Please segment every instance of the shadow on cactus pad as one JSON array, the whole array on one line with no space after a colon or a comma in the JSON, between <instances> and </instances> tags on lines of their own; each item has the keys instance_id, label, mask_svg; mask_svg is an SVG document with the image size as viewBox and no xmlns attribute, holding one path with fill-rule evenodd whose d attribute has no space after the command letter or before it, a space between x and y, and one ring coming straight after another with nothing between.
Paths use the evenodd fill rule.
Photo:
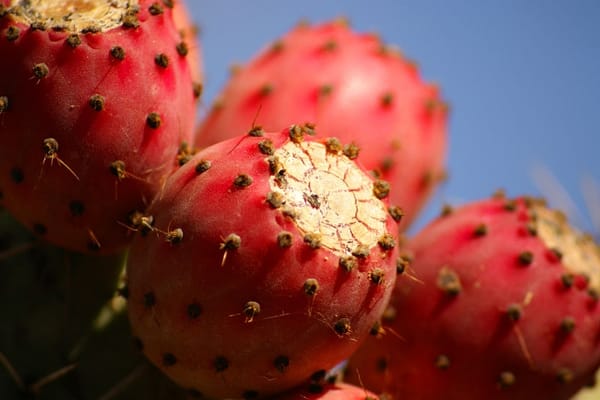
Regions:
<instances>
[{"instance_id":1,"label":"shadow on cactus pad","mask_svg":"<svg viewBox=\"0 0 600 400\"><path fill-rule=\"evenodd\" d=\"M91 256L70 252L38 241L6 212L0 210L0 312L2 319L0 326L0 398L5 400L32 399L98 399L109 400L128 399L183 398L183 394L144 361L133 344L124 310L126 301L118 295L126 253L113 256Z\"/></svg>"}]
</instances>

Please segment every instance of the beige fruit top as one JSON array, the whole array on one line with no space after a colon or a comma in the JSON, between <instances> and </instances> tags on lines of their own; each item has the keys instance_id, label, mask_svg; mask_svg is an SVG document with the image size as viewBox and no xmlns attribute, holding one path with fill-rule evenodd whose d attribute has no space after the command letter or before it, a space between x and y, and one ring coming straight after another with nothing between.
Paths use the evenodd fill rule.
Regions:
<instances>
[{"instance_id":1,"label":"beige fruit top","mask_svg":"<svg viewBox=\"0 0 600 400\"><path fill-rule=\"evenodd\" d=\"M594 290L600 295L600 249L591 236L582 234L570 226L565 216L560 212L548 208L542 205L535 204L532 209L537 232L548 248L558 251L564 265L571 274L578 275L583 275L589 278L589 288Z\"/></svg>"},{"instance_id":2,"label":"beige fruit top","mask_svg":"<svg viewBox=\"0 0 600 400\"><path fill-rule=\"evenodd\" d=\"M44 26L50 28L59 28L66 31L77 32L87 29L91 29L100 32L109 30L123 24L125 16L135 11L138 4L137 0L27 0L11 0L9 7L10 11L16 21L32 25Z\"/></svg>"},{"instance_id":3,"label":"beige fruit top","mask_svg":"<svg viewBox=\"0 0 600 400\"><path fill-rule=\"evenodd\" d=\"M281 194L288 213L293 216L296 226L303 234L318 238L320 245L339 255L348 255L360 247L373 248L386 232L387 209L383 202L374 195L374 183L352 160L328 148L324 144L316 142L295 142L291 141L275 151L274 155L278 163L278 168L270 179L270 187L273 192Z\"/></svg>"}]
</instances>

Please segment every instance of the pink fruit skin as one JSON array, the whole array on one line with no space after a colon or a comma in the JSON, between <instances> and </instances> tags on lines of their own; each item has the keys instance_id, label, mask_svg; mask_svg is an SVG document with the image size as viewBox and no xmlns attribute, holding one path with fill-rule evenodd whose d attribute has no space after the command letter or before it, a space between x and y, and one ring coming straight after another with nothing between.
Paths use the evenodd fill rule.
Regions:
<instances>
[{"instance_id":1,"label":"pink fruit skin","mask_svg":"<svg viewBox=\"0 0 600 400\"><path fill-rule=\"evenodd\" d=\"M313 387L313 391L307 388L301 388L282 395L277 396L277 399L282 400L378 400L379 398L374 394L360 387L343 383L331 384L324 385L321 390L315 390Z\"/></svg>"},{"instance_id":2,"label":"pink fruit skin","mask_svg":"<svg viewBox=\"0 0 600 400\"><path fill-rule=\"evenodd\" d=\"M532 235L526 225L531 219L522 198L514 204L499 198L470 203L431 223L407 243L407 253L415 257L408 272L414 277L399 277L387 313L390 317L384 325L386 333L378 337L370 337L348 363L348 382L361 382L370 390L412 400L457 399L569 399L581 386L590 382L600 363L600 308L597 303L597 292L590 291L581 275L575 275L573 287L567 287L563 282L566 270L560 259L543 244L539 237ZM447 294L439 284L440 272L454 270L463 288L454 296ZM524 251L530 251L533 256L529 265L523 265L519 255ZM522 307L518 318L510 318L508 310L515 305ZM575 323L571 333L561 327L566 317ZM487 233L480 236L473 233L482 222L487 228ZM513 212L505 209L508 203L517 205Z\"/></svg>"},{"instance_id":3,"label":"pink fruit skin","mask_svg":"<svg viewBox=\"0 0 600 400\"><path fill-rule=\"evenodd\" d=\"M437 86L423 82L414 63L402 57L397 50L384 46L376 35L355 33L340 20L313 26L300 25L257 55L244 66L237 68L198 130L196 144L201 147L247 131L253 124L261 126L266 130L277 131L299 121L315 123L318 131L337 137L344 143L356 143L360 148L359 161L368 169L374 171L393 185L389 203L403 207L406 216L400 228L405 230L424 205L444 174L447 145L447 108L441 100Z\"/></svg>"},{"instance_id":4,"label":"pink fruit skin","mask_svg":"<svg viewBox=\"0 0 600 400\"><path fill-rule=\"evenodd\" d=\"M134 240L128 262L129 314L133 332L147 357L181 386L214 398L253 398L281 392L304 382L316 371L329 369L350 355L366 336L385 308L395 280L396 248L388 249L375 245L366 258L358 260L357 267L348 272L339 267L339 257L324 247L314 249L305 243L293 220L267 203L270 171L264 155L258 149L259 142L270 138L276 149L289 141L287 130L279 134L268 134L264 137L241 136L204 149L170 177L161 196L147 212L154 217L155 229L173 232L180 228L183 235L179 243L168 243L163 235L149 233ZM239 248L223 250L225 239L234 232L242 240ZM249 175L253 181L248 187L235 187L234 180L241 173ZM260 312L249 318L243 309L250 300L260 304ZM283 230L290 233L291 247L280 247L277 237ZM307 294L304 286L309 279L318 281L318 289L314 295ZM378 268L383 271L384 280L377 284L372 280L372 272ZM211 161L211 168L199 174L196 170L203 160ZM389 233L396 230L395 223L388 218L384 225Z\"/></svg>"},{"instance_id":5,"label":"pink fruit skin","mask_svg":"<svg viewBox=\"0 0 600 400\"><path fill-rule=\"evenodd\" d=\"M196 109L192 78L186 57L178 53L176 46L182 42L172 19L171 9L165 6L160 15L151 15L148 10L151 1L141 1L137 20L140 26L128 28L122 26L100 33L78 34L80 44L73 47L67 44L69 33L51 29L35 30L22 23L16 23L8 13L0 19L0 52L2 59L12 61L0 63L0 96L8 100L8 107L0 113L0 189L5 207L26 225L53 243L81 252L95 251L110 253L123 248L132 238L131 232L120 224L129 224L128 214L135 210L143 210L162 186L165 176L173 169L180 141L191 141ZM42 145L46 138L54 138L58 144L57 158L47 157ZM118 178L111 170L110 164L118 160L125 162L125 175ZM37 78L33 72L34 66L41 63L47 66L47 75ZM111 49L119 45L126 53L122 61L111 54ZM160 125L151 127L146 118L156 112L160 119ZM168 66L160 66L154 58L163 53L168 59ZM101 95L105 104L96 103L94 109L90 102L93 95ZM19 29L18 37L12 41L4 36Z\"/></svg>"},{"instance_id":6,"label":"pink fruit skin","mask_svg":"<svg viewBox=\"0 0 600 400\"><path fill-rule=\"evenodd\" d=\"M194 83L201 85L204 81L204 73L203 56L201 43L198 37L198 29L191 17L186 1L180 0L174 4L173 11L173 18L182 40L187 44L188 52L187 58Z\"/></svg>"}]
</instances>

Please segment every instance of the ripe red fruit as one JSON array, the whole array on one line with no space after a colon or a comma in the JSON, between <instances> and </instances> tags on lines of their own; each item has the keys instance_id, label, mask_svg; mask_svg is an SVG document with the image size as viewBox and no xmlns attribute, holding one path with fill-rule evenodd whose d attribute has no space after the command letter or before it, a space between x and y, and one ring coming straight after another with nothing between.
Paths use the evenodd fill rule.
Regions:
<instances>
[{"instance_id":1,"label":"ripe red fruit","mask_svg":"<svg viewBox=\"0 0 600 400\"><path fill-rule=\"evenodd\" d=\"M0 9L0 54L3 61L0 66L0 189L5 207L29 228L53 243L81 252L93 250L109 253L124 247L132 235L123 225L131 225L128 215L145 208L160 188L166 175L172 170L180 143L190 140L195 118L194 83L179 31L172 18L171 2L131 1L90 1L83 8L79 1L11 2L4 0Z\"/></svg>"},{"instance_id":2,"label":"ripe red fruit","mask_svg":"<svg viewBox=\"0 0 600 400\"><path fill-rule=\"evenodd\" d=\"M341 152L337 140L322 142L303 136L303 127L295 126L278 134L264 134L258 131L203 149L169 178L162 194L148 211L145 233L133 242L128 263L129 315L133 331L148 358L181 386L218 398L237 398L269 395L289 389L305 381L317 371L329 369L348 357L366 336L385 308L396 276L395 226L383 199L387 193L387 184L371 178Z\"/></svg>"},{"instance_id":3,"label":"ripe red fruit","mask_svg":"<svg viewBox=\"0 0 600 400\"><path fill-rule=\"evenodd\" d=\"M584 385L590 382L600 364L600 250L591 238L582 235L569 226L563 214L547 208L537 200L494 198L468 204L440 217L406 243L405 277L398 280L384 323L385 333L372 338L351 358L348 369L350 382L361 382L371 390L390 393L394 398L427 399L568 399Z\"/></svg>"}]
</instances>

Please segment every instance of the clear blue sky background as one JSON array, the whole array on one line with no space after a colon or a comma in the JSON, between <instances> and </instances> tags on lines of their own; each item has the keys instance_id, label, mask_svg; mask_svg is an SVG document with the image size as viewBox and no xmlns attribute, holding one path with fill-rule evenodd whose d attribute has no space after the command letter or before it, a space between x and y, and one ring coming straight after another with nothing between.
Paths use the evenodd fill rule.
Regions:
<instances>
[{"instance_id":1,"label":"clear blue sky background","mask_svg":"<svg viewBox=\"0 0 600 400\"><path fill-rule=\"evenodd\" d=\"M303 18L317 23L339 16L348 17L356 31L377 31L386 42L400 47L407 56L417 61L425 80L438 82L451 105L449 165L450 178L421 218L417 228L436 215L441 202L459 203L485 197L499 187L505 188L509 195L540 194L539 185L534 184L533 173L540 165L547 168L564 187L580 209L585 206L580 184L584 176L591 177L600 183L600 0L553 1L545 0L398 1L390 0L349 1L203 0L188 0L194 19L201 29L206 77L204 102L208 106L227 80L229 66L235 62L244 62ZM592 227L588 213L576 222L589 231ZM544 187L553 186L546 178Z\"/></svg>"}]
</instances>

